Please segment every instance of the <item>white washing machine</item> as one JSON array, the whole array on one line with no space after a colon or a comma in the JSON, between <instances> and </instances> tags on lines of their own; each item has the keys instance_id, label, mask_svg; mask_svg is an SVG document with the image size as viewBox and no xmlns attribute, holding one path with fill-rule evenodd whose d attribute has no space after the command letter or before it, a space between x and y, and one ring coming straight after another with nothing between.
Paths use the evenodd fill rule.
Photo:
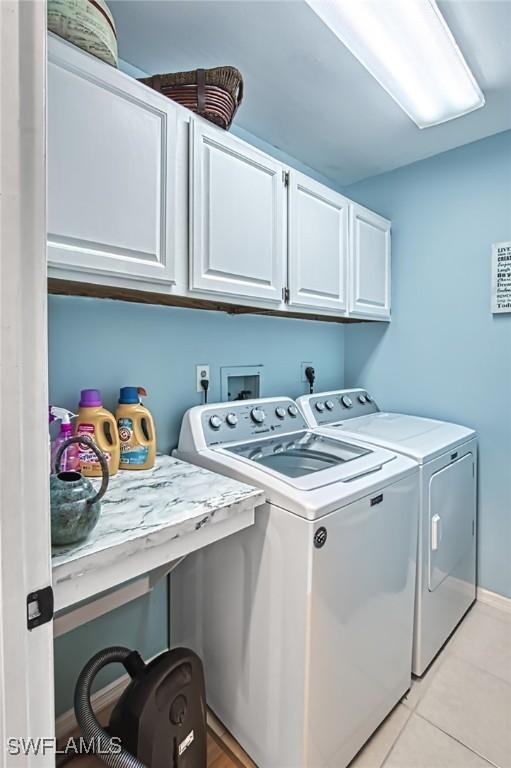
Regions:
<instances>
[{"instance_id":1,"label":"white washing machine","mask_svg":"<svg viewBox=\"0 0 511 768\"><path fill-rule=\"evenodd\" d=\"M381 412L371 396L363 389L351 389L304 396L297 400L311 427L319 427L322 433L347 439L354 437L408 456L419 462L421 478L420 513L417 566L417 587L414 629L413 674L421 676L476 598L476 488L477 438L474 430L451 423L408 415Z\"/></svg>"},{"instance_id":2,"label":"white washing machine","mask_svg":"<svg viewBox=\"0 0 511 768\"><path fill-rule=\"evenodd\" d=\"M212 404L193 408L184 415L176 456L264 489L267 502L257 510L255 525L186 558L172 575L172 641L193 647L204 660L208 703L260 768L344 768L410 686L418 511L418 466L413 460L350 438L345 440L323 436L308 429L304 417L290 398L280 398Z\"/></svg>"}]
</instances>

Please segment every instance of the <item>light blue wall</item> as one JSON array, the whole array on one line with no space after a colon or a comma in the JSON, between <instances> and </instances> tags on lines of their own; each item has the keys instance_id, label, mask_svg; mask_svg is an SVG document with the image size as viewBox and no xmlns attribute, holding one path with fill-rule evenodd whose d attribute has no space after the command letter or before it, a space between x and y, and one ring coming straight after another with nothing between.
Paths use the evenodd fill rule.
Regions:
<instances>
[{"instance_id":1,"label":"light blue wall","mask_svg":"<svg viewBox=\"0 0 511 768\"><path fill-rule=\"evenodd\" d=\"M56 639L54 645L54 672L56 703L55 710L57 716L72 708L74 688L78 676L84 664L98 651L110 646L119 644L138 650L145 659L150 659L167 646L167 584L165 578L157 584L152 592L110 612ZM116 664L110 666L101 672L96 679L93 690L99 689L113 680L123 675L125 671L121 665Z\"/></svg>"},{"instance_id":2,"label":"light blue wall","mask_svg":"<svg viewBox=\"0 0 511 768\"><path fill-rule=\"evenodd\" d=\"M252 316L229 316L221 313L147 306L118 302L59 297L49 298L50 400L75 409L80 387L102 387L107 407L114 408L117 388L123 384L145 385L149 392L147 403L156 418L160 449L167 450L176 443L182 411L201 400L195 389L195 363L210 363L212 378L210 399L219 397L220 365L264 364L264 394L298 395L306 389L300 378L300 361L313 361L318 372L317 389L335 388L343 384L367 386L385 408L435 416L475 426L480 434L480 584L511 597L511 411L508 398L511 391L511 316L493 317L490 312L490 243L511 238L511 131L349 187L345 193L393 220L393 323L340 326L316 322ZM98 649L112 643L126 643L149 657L165 646L167 613L165 584L149 595L57 640L55 660L57 714L71 707L74 682L83 663ZM308 170L289 158L290 166Z\"/></svg>"},{"instance_id":3,"label":"light blue wall","mask_svg":"<svg viewBox=\"0 0 511 768\"><path fill-rule=\"evenodd\" d=\"M152 412L157 425L159 450L167 452L176 445L182 416L187 408L202 402L202 395L196 391L196 364L209 364L211 378L209 400L220 400L220 366L263 365L262 396L287 395L294 397L306 391L306 384L301 381L301 361L312 361L316 369L317 385L325 388L338 385L344 376L344 326L332 323L251 315L230 315L220 312L144 305L119 301L49 296L49 361L51 402L72 409L76 409L81 387L98 387L102 390L105 408L115 409L119 387L125 385L142 385L150 394L144 401Z\"/></svg>"},{"instance_id":4,"label":"light blue wall","mask_svg":"<svg viewBox=\"0 0 511 768\"><path fill-rule=\"evenodd\" d=\"M339 185L326 177L322 174L291 156L284 150L274 146L241 127L235 121L230 129L231 133L248 142L262 151L267 153L294 169L304 173L317 180L317 181L340 191ZM119 58L118 66L120 70L133 77L138 78L147 77L149 74L137 67Z\"/></svg>"},{"instance_id":5,"label":"light blue wall","mask_svg":"<svg viewBox=\"0 0 511 768\"><path fill-rule=\"evenodd\" d=\"M392 321L390 325L368 324L346 327L346 385L365 385L385 409L428 415L476 427L480 437L479 496L479 583L483 587L511 597L511 315L492 316L490 309L491 242L511 240L511 132L506 132L348 187L346 194L392 220Z\"/></svg>"},{"instance_id":6,"label":"light blue wall","mask_svg":"<svg viewBox=\"0 0 511 768\"><path fill-rule=\"evenodd\" d=\"M201 402L201 395L196 392L195 364L205 363L211 366L210 401L220 399L220 366L263 364L263 396L287 394L293 397L306 391L306 386L301 380L300 362L312 361L316 369L318 385L326 389L342 385L344 369L344 326L321 322L152 306L106 300L49 296L49 343L50 401L75 410L81 387L100 387L106 407L113 409L121 385L144 385L150 394L145 401L155 417L160 451L167 451L177 443L181 417L187 408ZM164 585L152 597L140 599L57 640L55 648L56 685L56 709L59 714L71 706L73 686L81 667L95 651L109 644L120 643L139 648L148 657L165 646L167 639L167 607ZM113 667L110 678L118 676L120 670Z\"/></svg>"},{"instance_id":7,"label":"light blue wall","mask_svg":"<svg viewBox=\"0 0 511 768\"><path fill-rule=\"evenodd\" d=\"M272 156L284 164L288 165L291 168L299 171L324 184L332 189L342 192L342 189L338 183L328 178L311 167L300 162L293 157L289 155L283 150L270 144L262 139L234 124L231 129L231 133L246 141L255 147Z\"/></svg>"}]
</instances>

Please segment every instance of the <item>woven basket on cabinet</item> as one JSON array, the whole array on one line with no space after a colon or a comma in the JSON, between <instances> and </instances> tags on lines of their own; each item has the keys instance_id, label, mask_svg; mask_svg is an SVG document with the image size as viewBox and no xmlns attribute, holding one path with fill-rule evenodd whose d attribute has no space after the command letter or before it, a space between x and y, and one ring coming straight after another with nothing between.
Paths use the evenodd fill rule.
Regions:
<instances>
[{"instance_id":1,"label":"woven basket on cabinet","mask_svg":"<svg viewBox=\"0 0 511 768\"><path fill-rule=\"evenodd\" d=\"M172 99L219 126L228 129L243 98L243 81L241 73L234 67L227 66L210 69L200 69L184 72L154 75L140 80L155 90Z\"/></svg>"}]
</instances>

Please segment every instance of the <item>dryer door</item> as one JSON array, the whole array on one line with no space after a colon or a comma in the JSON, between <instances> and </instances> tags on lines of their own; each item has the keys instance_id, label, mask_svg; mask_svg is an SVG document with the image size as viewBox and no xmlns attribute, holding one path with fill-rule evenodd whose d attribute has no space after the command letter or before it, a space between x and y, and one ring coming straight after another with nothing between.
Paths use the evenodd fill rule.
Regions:
<instances>
[{"instance_id":1,"label":"dryer door","mask_svg":"<svg viewBox=\"0 0 511 768\"><path fill-rule=\"evenodd\" d=\"M475 495L474 458L471 452L452 462L431 476L429 491L429 590L433 592L456 567L473 545L475 518Z\"/></svg>"}]
</instances>

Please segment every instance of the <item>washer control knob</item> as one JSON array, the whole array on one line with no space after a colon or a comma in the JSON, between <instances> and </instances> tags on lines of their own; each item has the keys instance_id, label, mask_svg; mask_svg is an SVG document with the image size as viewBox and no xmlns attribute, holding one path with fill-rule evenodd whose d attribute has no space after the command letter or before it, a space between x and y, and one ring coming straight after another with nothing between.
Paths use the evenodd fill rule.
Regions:
<instances>
[{"instance_id":1,"label":"washer control knob","mask_svg":"<svg viewBox=\"0 0 511 768\"><path fill-rule=\"evenodd\" d=\"M365 404L368 402L366 397L364 394L360 394L359 396L358 394L358 400L361 404Z\"/></svg>"},{"instance_id":2,"label":"washer control knob","mask_svg":"<svg viewBox=\"0 0 511 768\"><path fill-rule=\"evenodd\" d=\"M292 405L291 404L288 408L288 412L291 417L296 418L298 414L298 410L296 406Z\"/></svg>"},{"instance_id":3,"label":"washer control knob","mask_svg":"<svg viewBox=\"0 0 511 768\"><path fill-rule=\"evenodd\" d=\"M222 419L217 415L212 415L209 419L209 424L212 429L217 430L221 427L222 421Z\"/></svg>"},{"instance_id":4,"label":"washer control knob","mask_svg":"<svg viewBox=\"0 0 511 768\"><path fill-rule=\"evenodd\" d=\"M341 396L341 401L344 407L349 408L351 408L353 404L351 398L346 395Z\"/></svg>"},{"instance_id":5,"label":"washer control knob","mask_svg":"<svg viewBox=\"0 0 511 768\"><path fill-rule=\"evenodd\" d=\"M230 427L234 427L236 426L238 422L238 418L236 414L234 413L228 413L226 417L226 422Z\"/></svg>"},{"instance_id":6,"label":"washer control knob","mask_svg":"<svg viewBox=\"0 0 511 768\"><path fill-rule=\"evenodd\" d=\"M284 419L286 414L285 408L284 408L280 406L278 407L276 407L275 412L276 416L280 419Z\"/></svg>"},{"instance_id":7,"label":"washer control knob","mask_svg":"<svg viewBox=\"0 0 511 768\"><path fill-rule=\"evenodd\" d=\"M373 402L373 398L368 394L366 393L365 395L367 404L368 403L372 403Z\"/></svg>"},{"instance_id":8,"label":"washer control knob","mask_svg":"<svg viewBox=\"0 0 511 768\"><path fill-rule=\"evenodd\" d=\"M253 408L251 411L251 417L254 422L258 424L262 424L264 421L266 417L265 413L262 409L258 408Z\"/></svg>"},{"instance_id":9,"label":"washer control knob","mask_svg":"<svg viewBox=\"0 0 511 768\"><path fill-rule=\"evenodd\" d=\"M331 411L334 409L334 405L333 401L329 400L327 400L326 402L325 400L325 405L328 410Z\"/></svg>"},{"instance_id":10,"label":"washer control knob","mask_svg":"<svg viewBox=\"0 0 511 768\"><path fill-rule=\"evenodd\" d=\"M324 412L325 408L325 404L321 401L318 401L315 405L316 410L321 413Z\"/></svg>"}]
</instances>

